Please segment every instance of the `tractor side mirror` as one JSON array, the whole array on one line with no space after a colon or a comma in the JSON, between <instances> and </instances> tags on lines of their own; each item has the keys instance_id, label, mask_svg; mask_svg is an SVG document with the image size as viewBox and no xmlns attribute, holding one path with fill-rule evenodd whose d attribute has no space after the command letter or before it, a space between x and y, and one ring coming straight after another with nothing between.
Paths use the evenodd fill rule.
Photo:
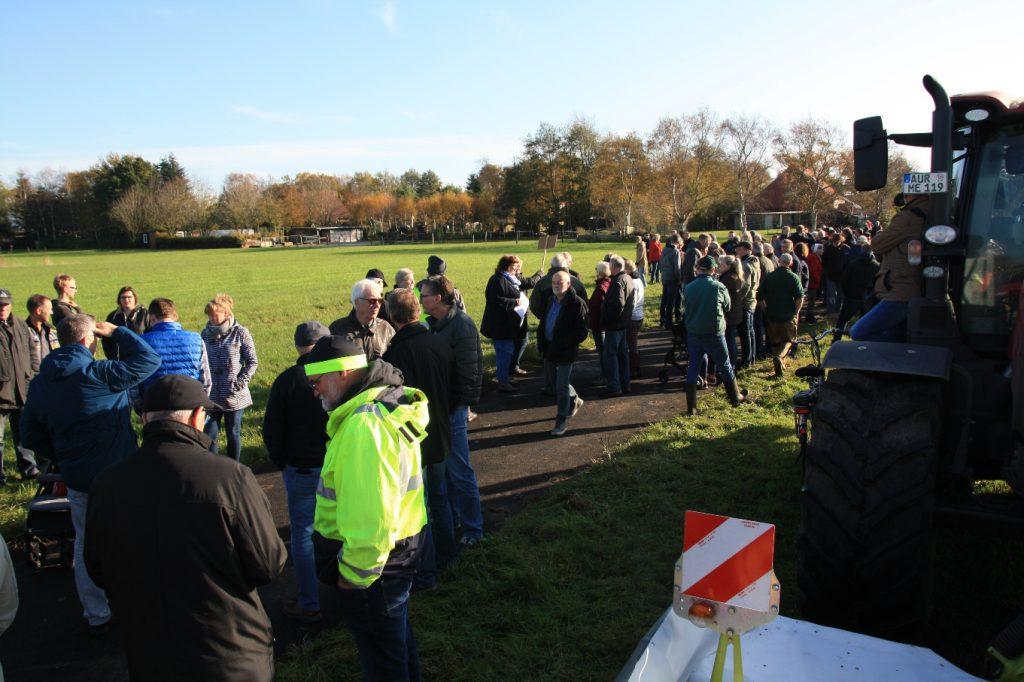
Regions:
<instances>
[{"instance_id":1,"label":"tractor side mirror","mask_svg":"<svg viewBox=\"0 0 1024 682\"><path fill-rule=\"evenodd\" d=\"M1024 174L1024 144L1011 144L1006 148L1005 159L1005 165L1007 173L1011 175L1019 175Z\"/></svg>"},{"instance_id":2,"label":"tractor side mirror","mask_svg":"<svg viewBox=\"0 0 1024 682\"><path fill-rule=\"evenodd\" d=\"M869 191L879 189L886 185L888 169L888 144L887 135L880 116L858 119L854 124L853 138L855 170L855 186L858 191Z\"/></svg>"}]
</instances>

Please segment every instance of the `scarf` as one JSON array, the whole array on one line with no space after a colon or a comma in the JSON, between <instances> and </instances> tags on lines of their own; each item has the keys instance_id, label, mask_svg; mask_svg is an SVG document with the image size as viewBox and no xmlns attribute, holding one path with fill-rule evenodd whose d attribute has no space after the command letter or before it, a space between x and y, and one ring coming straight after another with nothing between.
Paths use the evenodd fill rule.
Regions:
<instances>
[{"instance_id":1,"label":"scarf","mask_svg":"<svg viewBox=\"0 0 1024 682\"><path fill-rule=\"evenodd\" d=\"M215 340L219 340L227 335L231 328L235 323L234 317L229 317L225 322L219 325L215 325L211 322L208 322L204 330L203 336Z\"/></svg>"}]
</instances>

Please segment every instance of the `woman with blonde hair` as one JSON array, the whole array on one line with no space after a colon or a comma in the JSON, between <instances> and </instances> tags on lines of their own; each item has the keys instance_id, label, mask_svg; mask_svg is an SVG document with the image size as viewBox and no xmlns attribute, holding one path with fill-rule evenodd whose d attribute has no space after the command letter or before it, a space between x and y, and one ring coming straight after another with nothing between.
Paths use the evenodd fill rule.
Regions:
<instances>
[{"instance_id":1,"label":"woman with blonde hair","mask_svg":"<svg viewBox=\"0 0 1024 682\"><path fill-rule=\"evenodd\" d=\"M742 265L734 255L722 255L718 260L719 281L726 287L730 298L730 308L726 315L726 326L725 335L730 364L735 368L739 359L739 350L737 344L737 336L740 326L743 322L746 308L746 300L750 291L750 284L746 279Z\"/></svg>"},{"instance_id":2,"label":"woman with blonde hair","mask_svg":"<svg viewBox=\"0 0 1024 682\"><path fill-rule=\"evenodd\" d=\"M241 423L244 410L253 404L249 384L255 373L258 363L254 342L249 331L237 323L233 314L234 301L229 294L217 294L204 308L209 321L201 333L207 351L212 379L211 399L225 410L218 412L210 411L204 431L212 439L211 452L218 452L218 437L222 420L227 433L228 455L238 462L241 454Z\"/></svg>"},{"instance_id":3,"label":"woman with blonde hair","mask_svg":"<svg viewBox=\"0 0 1024 682\"><path fill-rule=\"evenodd\" d=\"M646 275L648 264L648 260L647 251L648 245L644 243L642 236L636 236L636 255L634 260L635 266L635 273L631 273L634 279L640 281L646 286Z\"/></svg>"}]
</instances>

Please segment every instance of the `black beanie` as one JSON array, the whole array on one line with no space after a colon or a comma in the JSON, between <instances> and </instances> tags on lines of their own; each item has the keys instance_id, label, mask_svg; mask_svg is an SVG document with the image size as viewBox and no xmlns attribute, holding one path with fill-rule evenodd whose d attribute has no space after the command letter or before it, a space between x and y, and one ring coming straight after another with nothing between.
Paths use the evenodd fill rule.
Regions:
<instances>
[{"instance_id":1,"label":"black beanie","mask_svg":"<svg viewBox=\"0 0 1024 682\"><path fill-rule=\"evenodd\" d=\"M428 259L427 273L429 276L444 275L446 271L446 264L444 260L435 255L431 255Z\"/></svg>"}]
</instances>

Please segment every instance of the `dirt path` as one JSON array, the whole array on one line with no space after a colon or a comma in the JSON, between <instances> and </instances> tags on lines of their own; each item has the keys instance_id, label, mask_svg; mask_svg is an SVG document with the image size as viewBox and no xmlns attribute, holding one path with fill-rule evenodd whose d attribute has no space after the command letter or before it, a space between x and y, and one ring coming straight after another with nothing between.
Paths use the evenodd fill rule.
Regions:
<instances>
[{"instance_id":1,"label":"dirt path","mask_svg":"<svg viewBox=\"0 0 1024 682\"><path fill-rule=\"evenodd\" d=\"M554 417L553 399L541 395L539 371L520 381L520 395L506 395L487 390L477 410L480 417L470 424L471 455L483 497L486 532L492 532L541 490L586 466L644 426L682 410L681 381L675 369L667 391L656 379L670 340L664 332L654 331L641 335L642 380L635 381L630 395L613 399L598 399L599 388L590 385L599 372L595 353L584 353L574 372L573 383L586 402L580 413L571 420L569 433L558 439L549 436ZM16 621L0 640L0 660L8 680L69 679L107 681L128 679L117 633L97 639L88 636L70 574L57 568L35 575L19 555L15 559L21 604ZM311 628L297 626L283 617L283 604L295 591L290 563L282 577L260 592L276 632L278 656L286 654L288 645L338 622L330 590L321 592L325 623ZM289 526L284 488L278 471L259 472L258 479L267 494L282 538L289 539Z\"/></svg>"}]
</instances>

